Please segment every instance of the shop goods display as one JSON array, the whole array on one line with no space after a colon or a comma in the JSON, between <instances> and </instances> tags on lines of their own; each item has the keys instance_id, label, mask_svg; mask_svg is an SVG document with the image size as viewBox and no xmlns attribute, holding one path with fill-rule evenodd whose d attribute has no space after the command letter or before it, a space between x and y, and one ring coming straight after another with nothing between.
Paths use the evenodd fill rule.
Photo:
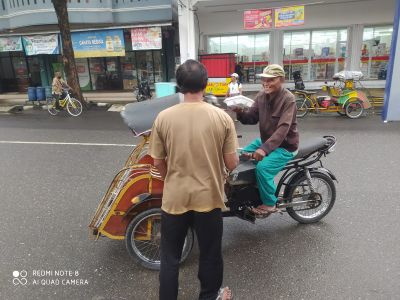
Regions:
<instances>
[{"instance_id":1,"label":"shop goods display","mask_svg":"<svg viewBox=\"0 0 400 300\"><path fill-rule=\"evenodd\" d=\"M228 107L229 108L240 107L244 108L248 107L247 108L251 107L254 103L254 100L251 99L242 95L237 95L239 96L230 97L225 99L224 102Z\"/></svg>"}]
</instances>

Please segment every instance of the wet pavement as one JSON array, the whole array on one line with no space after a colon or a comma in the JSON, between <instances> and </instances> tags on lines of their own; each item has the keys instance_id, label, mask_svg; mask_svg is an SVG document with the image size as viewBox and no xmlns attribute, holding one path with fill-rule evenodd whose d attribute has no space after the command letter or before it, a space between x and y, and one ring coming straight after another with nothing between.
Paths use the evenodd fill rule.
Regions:
<instances>
[{"instance_id":1,"label":"wet pavement","mask_svg":"<svg viewBox=\"0 0 400 300\"><path fill-rule=\"evenodd\" d=\"M98 204L114 176L123 165L131 150L127 145L137 143L117 113L96 110L85 113L82 117L73 118L64 113L53 118L45 111L34 110L17 115L0 115L0 150L1 156L0 179L0 232L0 299L157 299L158 273L144 269L134 263L126 251L124 241L113 241L104 237L97 241L91 240L87 226ZM298 122L302 138L332 134L338 138L338 144L335 152L323 159L324 165L338 177L336 204L331 213L320 222L312 225L300 225L287 215L275 215L253 224L234 218L224 219L223 253L225 264L224 284L232 287L236 299L398 299L400 292L400 209L398 203L400 192L400 123L383 124L377 115L354 120L332 115L306 117ZM197 278L197 262L198 250L196 246L181 269L180 284L180 299L195 299L199 289ZM256 127L237 124L241 146L259 135ZM22 142L39 142L32 145ZM109 146L97 144L120 144Z\"/></svg>"}]
</instances>

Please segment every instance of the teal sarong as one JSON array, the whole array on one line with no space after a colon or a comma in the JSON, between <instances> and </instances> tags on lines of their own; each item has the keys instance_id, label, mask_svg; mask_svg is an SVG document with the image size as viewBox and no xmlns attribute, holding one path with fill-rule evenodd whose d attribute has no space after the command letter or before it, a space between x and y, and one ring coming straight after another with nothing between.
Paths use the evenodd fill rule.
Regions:
<instances>
[{"instance_id":1,"label":"teal sarong","mask_svg":"<svg viewBox=\"0 0 400 300\"><path fill-rule=\"evenodd\" d=\"M256 169L256 177L261 200L265 205L270 206L275 206L277 201L276 192L276 187L274 179L277 174L285 167L287 163L291 160L297 155L297 151L294 152L290 152L283 148L277 148L266 156L261 161L257 162ZM242 149L242 152L252 153L259 149L262 144L261 139L257 138L248 145Z\"/></svg>"}]
</instances>

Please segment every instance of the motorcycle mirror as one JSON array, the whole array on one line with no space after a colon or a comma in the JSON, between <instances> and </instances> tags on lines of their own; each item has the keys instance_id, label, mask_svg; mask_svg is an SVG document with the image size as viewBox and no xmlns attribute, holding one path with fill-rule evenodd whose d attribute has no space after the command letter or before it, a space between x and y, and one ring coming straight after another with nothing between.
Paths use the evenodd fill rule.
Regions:
<instances>
[{"instance_id":1,"label":"motorcycle mirror","mask_svg":"<svg viewBox=\"0 0 400 300\"><path fill-rule=\"evenodd\" d=\"M217 97L211 94L208 94L204 96L204 101L215 106L220 107L220 105L218 101Z\"/></svg>"}]
</instances>

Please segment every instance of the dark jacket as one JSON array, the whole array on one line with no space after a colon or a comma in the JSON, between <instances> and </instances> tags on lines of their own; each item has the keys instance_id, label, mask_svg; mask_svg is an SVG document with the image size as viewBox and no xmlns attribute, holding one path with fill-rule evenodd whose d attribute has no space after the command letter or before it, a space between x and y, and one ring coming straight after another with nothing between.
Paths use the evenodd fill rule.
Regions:
<instances>
[{"instance_id":1,"label":"dark jacket","mask_svg":"<svg viewBox=\"0 0 400 300\"><path fill-rule=\"evenodd\" d=\"M261 149L265 151L267 155L279 147L283 148L291 152L298 150L299 138L299 134L297 129L296 108L295 99L292 93L283 87L282 90L271 96L262 91L258 93L255 99L255 102L248 112L237 113L237 119L244 124L257 124L259 121L259 126L262 143Z\"/></svg>"}]
</instances>

